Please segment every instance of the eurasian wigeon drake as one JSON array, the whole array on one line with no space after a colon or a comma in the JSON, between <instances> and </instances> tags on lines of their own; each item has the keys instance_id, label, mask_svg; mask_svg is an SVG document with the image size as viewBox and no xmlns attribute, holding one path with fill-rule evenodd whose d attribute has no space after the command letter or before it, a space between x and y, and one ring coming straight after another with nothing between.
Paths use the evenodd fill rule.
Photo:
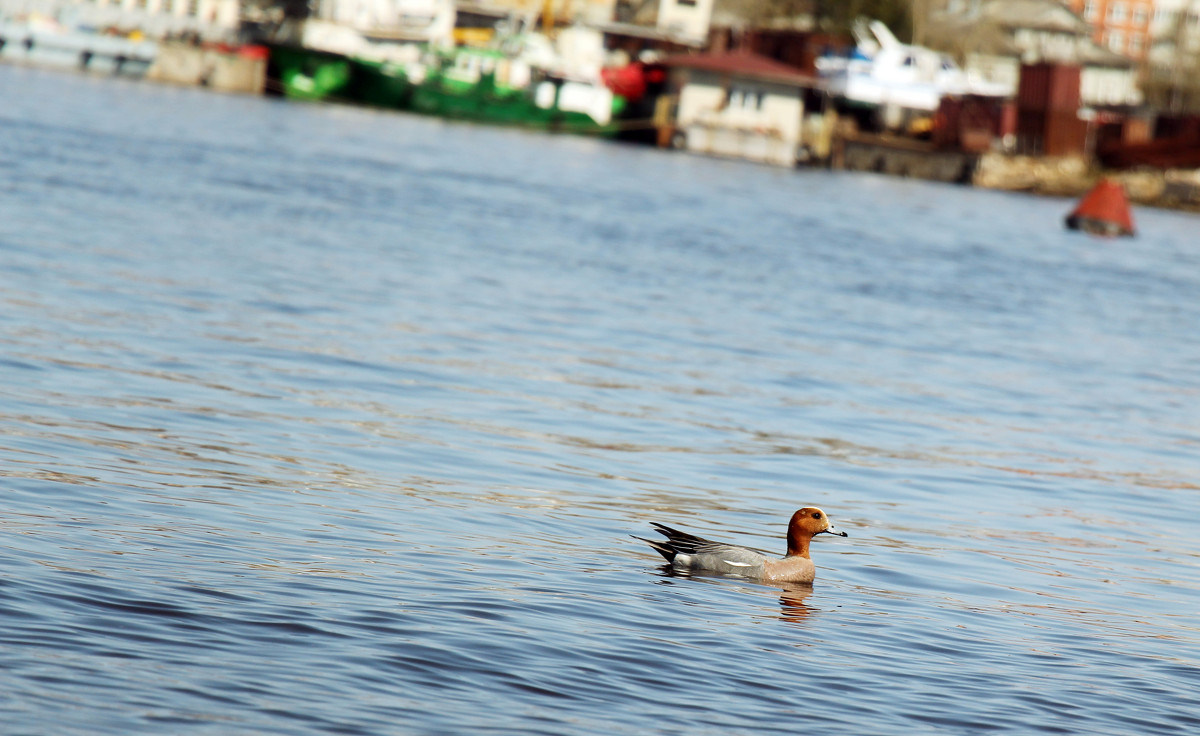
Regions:
<instances>
[{"instance_id":1,"label":"eurasian wigeon drake","mask_svg":"<svg viewBox=\"0 0 1200 736\"><path fill-rule=\"evenodd\" d=\"M664 542L640 538L662 555L675 569L755 578L765 583L812 583L815 577L815 567L809 555L810 542L815 535L825 533L847 538L847 533L835 529L825 513L820 508L806 507L796 511L789 521L787 535L787 554L781 559L773 558L748 548L708 540L653 522L652 526L668 539Z\"/></svg>"}]
</instances>

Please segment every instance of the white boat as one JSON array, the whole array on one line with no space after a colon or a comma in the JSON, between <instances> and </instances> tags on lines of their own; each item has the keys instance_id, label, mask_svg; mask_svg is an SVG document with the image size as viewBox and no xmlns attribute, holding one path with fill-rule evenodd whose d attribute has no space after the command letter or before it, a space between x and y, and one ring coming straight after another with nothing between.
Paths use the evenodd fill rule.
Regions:
<instances>
[{"instance_id":1,"label":"white boat","mask_svg":"<svg viewBox=\"0 0 1200 736\"><path fill-rule=\"evenodd\" d=\"M817 60L816 65L830 95L847 106L886 111L889 125L903 118L907 112L931 113L937 109L943 96L951 95L974 94L1005 96L1011 91L999 85L975 82L948 56L930 49L901 43L881 21L873 20L868 22L858 21L853 30L857 44L854 52L850 57L827 56Z\"/></svg>"},{"instance_id":2,"label":"white boat","mask_svg":"<svg viewBox=\"0 0 1200 736\"><path fill-rule=\"evenodd\" d=\"M35 14L21 21L0 22L0 61L124 76L142 77L156 57L158 48L156 43L136 35L132 37L107 35L66 26L53 19Z\"/></svg>"}]
</instances>

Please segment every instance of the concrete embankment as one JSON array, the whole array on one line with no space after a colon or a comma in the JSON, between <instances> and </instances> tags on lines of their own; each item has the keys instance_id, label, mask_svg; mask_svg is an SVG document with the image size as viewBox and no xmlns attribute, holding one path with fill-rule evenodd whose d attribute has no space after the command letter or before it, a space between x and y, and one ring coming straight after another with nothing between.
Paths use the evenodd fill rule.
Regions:
<instances>
[{"instance_id":1,"label":"concrete embankment","mask_svg":"<svg viewBox=\"0 0 1200 736\"><path fill-rule=\"evenodd\" d=\"M147 73L146 78L155 81L186 85L204 86L217 91L262 94L266 77L267 57L266 49L258 46L248 46L233 48L221 46L166 42L160 45L157 57Z\"/></svg>"},{"instance_id":2,"label":"concrete embankment","mask_svg":"<svg viewBox=\"0 0 1200 736\"><path fill-rule=\"evenodd\" d=\"M867 171L928 180L962 183L970 183L979 154L937 149L928 142L889 136L842 134L835 137L831 149L831 168L855 171Z\"/></svg>"},{"instance_id":3,"label":"concrete embankment","mask_svg":"<svg viewBox=\"0 0 1200 736\"><path fill-rule=\"evenodd\" d=\"M929 180L968 184L983 188L1057 196L1078 197L1091 190L1101 178L1108 178L1122 183L1131 202L1141 205L1200 211L1200 170L1149 169L1110 171L1102 169L1082 157L1046 157L1022 156L996 152L975 153L940 149L929 142L890 136L844 134L834 138L831 148L830 167L838 170L865 171Z\"/></svg>"},{"instance_id":4,"label":"concrete embankment","mask_svg":"<svg viewBox=\"0 0 1200 736\"><path fill-rule=\"evenodd\" d=\"M1102 177L1121 182L1131 202L1143 205L1200 211L1200 171L1150 169L1119 171L1107 171L1091 165L1081 157L1058 158L1019 156L987 152L978 159L971 182L976 187L1061 196L1080 196L1092 189Z\"/></svg>"}]
</instances>

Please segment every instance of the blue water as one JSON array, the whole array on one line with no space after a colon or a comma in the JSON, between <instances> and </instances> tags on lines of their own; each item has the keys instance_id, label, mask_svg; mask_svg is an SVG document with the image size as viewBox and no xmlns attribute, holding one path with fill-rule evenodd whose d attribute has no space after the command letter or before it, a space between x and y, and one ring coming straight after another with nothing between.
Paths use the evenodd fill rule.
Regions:
<instances>
[{"instance_id":1,"label":"blue water","mask_svg":"<svg viewBox=\"0 0 1200 736\"><path fill-rule=\"evenodd\" d=\"M1070 202L871 176L773 169L598 141L0 66L0 649L0 732L7 734L522 734L947 733L1193 734L1200 730L1200 254L1195 215L1137 209L1138 239L1106 242L1061 229ZM816 585L781 589L738 580L671 576L638 540L651 520L781 553L787 516L807 504L821 505L850 537L815 540Z\"/></svg>"}]
</instances>

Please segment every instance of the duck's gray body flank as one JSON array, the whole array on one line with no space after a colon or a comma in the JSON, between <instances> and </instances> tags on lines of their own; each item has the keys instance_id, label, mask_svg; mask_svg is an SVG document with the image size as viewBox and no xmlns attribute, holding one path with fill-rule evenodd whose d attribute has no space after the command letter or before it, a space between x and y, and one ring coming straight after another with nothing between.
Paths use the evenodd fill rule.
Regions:
<instances>
[{"instance_id":1,"label":"duck's gray body flank","mask_svg":"<svg viewBox=\"0 0 1200 736\"><path fill-rule=\"evenodd\" d=\"M657 523L651 523L654 528L666 537L667 541L643 540L647 542L678 570L703 570L708 572L757 578L762 577L769 558L761 553L739 546L710 541Z\"/></svg>"}]
</instances>

